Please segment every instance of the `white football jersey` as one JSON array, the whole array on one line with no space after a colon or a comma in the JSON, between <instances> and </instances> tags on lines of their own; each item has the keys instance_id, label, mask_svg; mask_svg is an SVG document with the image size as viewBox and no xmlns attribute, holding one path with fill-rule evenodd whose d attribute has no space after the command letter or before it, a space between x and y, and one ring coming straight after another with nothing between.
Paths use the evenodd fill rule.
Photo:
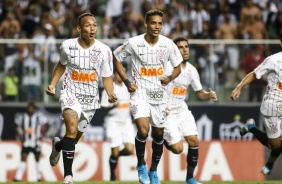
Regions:
<instances>
[{"instance_id":1,"label":"white football jersey","mask_svg":"<svg viewBox=\"0 0 282 184\"><path fill-rule=\"evenodd\" d=\"M153 47L148 44L144 38L145 34L133 37L124 42L122 46L118 47L114 52L115 58L120 62L124 61L127 56L131 56L132 68L132 75L133 81L138 87L135 93L131 93L132 97L142 99L152 104L161 104L166 102L166 97L165 88L161 84L159 78L164 76L164 67L168 61L172 63L170 64L174 67L178 66L182 62L182 57L177 47L173 42L173 41L164 36L159 35L159 40Z\"/></svg>"},{"instance_id":2,"label":"white football jersey","mask_svg":"<svg viewBox=\"0 0 282 184\"><path fill-rule=\"evenodd\" d=\"M266 58L263 63L260 64L254 71L255 74L257 79L260 79L265 73L267 77L267 82L268 84L266 88L266 93L264 96L261 106L260 110L263 115L270 116L282 116L282 52L280 52Z\"/></svg>"},{"instance_id":3,"label":"white football jersey","mask_svg":"<svg viewBox=\"0 0 282 184\"><path fill-rule=\"evenodd\" d=\"M63 83L62 86L62 90L66 90L71 93L72 93L74 97L78 99L83 109L96 109L100 107L99 100L98 81L99 77L108 77L112 76L113 70L112 55L112 51L108 46L97 40L95 42L92 46L86 49L82 48L78 43L78 38L71 39L65 40L62 44L60 48L60 63L63 65L67 65Z\"/></svg>"},{"instance_id":4,"label":"white football jersey","mask_svg":"<svg viewBox=\"0 0 282 184\"><path fill-rule=\"evenodd\" d=\"M176 78L167 85L166 90L167 88L168 100L168 104L167 102L168 107L180 107L185 99L186 93L187 93L189 89L189 87L190 83L194 91L198 91L203 89L202 84L201 86L200 78L198 72L194 66L187 62L186 63L186 67L184 68L181 67L181 72L177 78ZM173 69L169 62L166 66L166 74L169 76Z\"/></svg>"},{"instance_id":5,"label":"white football jersey","mask_svg":"<svg viewBox=\"0 0 282 184\"><path fill-rule=\"evenodd\" d=\"M123 83L122 86L116 85L114 82L114 93L117 95L118 99L118 106L112 109L108 112L107 116L111 116L116 118L125 120L129 118L131 118L130 111L130 95L128 91L126 86ZM103 90L101 98L101 107L113 107L114 104L108 102L108 96L105 90Z\"/></svg>"}]
</instances>

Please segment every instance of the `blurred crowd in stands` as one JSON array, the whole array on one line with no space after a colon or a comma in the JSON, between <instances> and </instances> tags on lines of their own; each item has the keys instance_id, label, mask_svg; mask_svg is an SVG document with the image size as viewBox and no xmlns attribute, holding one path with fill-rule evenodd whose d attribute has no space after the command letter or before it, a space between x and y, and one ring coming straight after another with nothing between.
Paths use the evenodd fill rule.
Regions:
<instances>
[{"instance_id":1,"label":"blurred crowd in stands","mask_svg":"<svg viewBox=\"0 0 282 184\"><path fill-rule=\"evenodd\" d=\"M158 9L164 11L162 34L172 39L178 36L185 36L190 39L199 39L254 40L280 39L282 24L282 0L0 0L0 38L13 39L30 39L38 42L34 44L10 42L0 44L0 88L1 96L0 101L17 101L24 102L28 100L43 101L44 87L42 82L45 72L51 74L54 66L59 59L58 44L56 40L78 37L78 33L76 28L77 18L82 12L90 12L95 15L99 27L96 39L126 39L145 32L143 24L145 13L151 9ZM226 89L239 81L241 76L254 69L264 58L280 49L278 45L256 44L249 45L227 44L220 42L216 44L190 44L191 57L190 61L198 70L205 88L211 87L217 91L220 101L225 101L229 95ZM265 83L263 79L249 87L249 92L246 96L246 101L261 101ZM114 50L118 45L114 42L106 42Z\"/></svg>"}]
</instances>

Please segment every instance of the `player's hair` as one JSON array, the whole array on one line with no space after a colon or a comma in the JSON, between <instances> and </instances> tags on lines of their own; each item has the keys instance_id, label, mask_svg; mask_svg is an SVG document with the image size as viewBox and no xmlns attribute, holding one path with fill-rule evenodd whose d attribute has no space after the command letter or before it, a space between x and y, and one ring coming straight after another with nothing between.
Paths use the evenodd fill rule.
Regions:
<instances>
[{"instance_id":1,"label":"player's hair","mask_svg":"<svg viewBox=\"0 0 282 184\"><path fill-rule=\"evenodd\" d=\"M151 16L159 15L159 16L163 17L163 12L159 10L155 9L153 10L149 10L145 15L145 21L148 22L149 21Z\"/></svg>"},{"instance_id":2,"label":"player's hair","mask_svg":"<svg viewBox=\"0 0 282 184\"><path fill-rule=\"evenodd\" d=\"M186 41L189 45L188 39L186 37L180 36L175 38L174 37L173 42L176 44L181 41Z\"/></svg>"},{"instance_id":3,"label":"player's hair","mask_svg":"<svg viewBox=\"0 0 282 184\"><path fill-rule=\"evenodd\" d=\"M35 110L37 108L35 102L33 101L29 101L27 105L27 107L31 107L30 106L34 108Z\"/></svg>"},{"instance_id":4,"label":"player's hair","mask_svg":"<svg viewBox=\"0 0 282 184\"><path fill-rule=\"evenodd\" d=\"M280 34L280 42L282 42L282 31Z\"/></svg>"},{"instance_id":5,"label":"player's hair","mask_svg":"<svg viewBox=\"0 0 282 184\"><path fill-rule=\"evenodd\" d=\"M93 16L91 17L95 18L93 14L88 12L86 12L82 14L78 17L78 25L80 25L81 21L82 18L86 16Z\"/></svg>"}]
</instances>

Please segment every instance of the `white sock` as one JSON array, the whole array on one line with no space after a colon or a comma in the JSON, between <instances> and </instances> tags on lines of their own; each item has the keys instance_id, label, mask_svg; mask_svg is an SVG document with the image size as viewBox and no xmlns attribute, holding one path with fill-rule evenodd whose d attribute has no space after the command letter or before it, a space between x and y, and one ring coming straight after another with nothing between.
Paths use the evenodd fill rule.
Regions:
<instances>
[{"instance_id":1,"label":"white sock","mask_svg":"<svg viewBox=\"0 0 282 184\"><path fill-rule=\"evenodd\" d=\"M26 169L26 162L22 161L21 162L17 170L16 174L15 179L21 181L24 173Z\"/></svg>"},{"instance_id":2,"label":"white sock","mask_svg":"<svg viewBox=\"0 0 282 184\"><path fill-rule=\"evenodd\" d=\"M41 180L42 175L41 174L41 170L40 163L38 162L36 162L36 165L37 177L38 180Z\"/></svg>"}]
</instances>

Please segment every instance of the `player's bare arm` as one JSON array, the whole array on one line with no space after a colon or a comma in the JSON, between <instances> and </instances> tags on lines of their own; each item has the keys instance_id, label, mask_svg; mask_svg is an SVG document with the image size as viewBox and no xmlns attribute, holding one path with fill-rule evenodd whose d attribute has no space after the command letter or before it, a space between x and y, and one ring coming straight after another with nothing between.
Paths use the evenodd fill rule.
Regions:
<instances>
[{"instance_id":1,"label":"player's bare arm","mask_svg":"<svg viewBox=\"0 0 282 184\"><path fill-rule=\"evenodd\" d=\"M111 103L115 103L118 99L116 95L115 93L114 95L114 89L112 76L108 77L102 77L103 84L104 88L106 91L108 95L108 101Z\"/></svg>"},{"instance_id":2,"label":"player's bare arm","mask_svg":"<svg viewBox=\"0 0 282 184\"><path fill-rule=\"evenodd\" d=\"M160 77L159 80L160 80L162 85L164 86L168 85L168 83L175 79L181 72L181 69L179 64L178 66L174 67L174 70L173 70L171 75L163 77Z\"/></svg>"},{"instance_id":3,"label":"player's bare arm","mask_svg":"<svg viewBox=\"0 0 282 184\"><path fill-rule=\"evenodd\" d=\"M53 74L52 79L50 83L45 91L48 95L53 95L51 96L55 95L55 88L57 83L65 71L66 67L66 65L62 65L59 61L55 68Z\"/></svg>"},{"instance_id":4,"label":"player's bare arm","mask_svg":"<svg viewBox=\"0 0 282 184\"><path fill-rule=\"evenodd\" d=\"M128 89L129 92L135 92L137 89L138 88L137 85L129 81L127 77L126 73L121 63L114 57L113 61L115 69L117 70L117 72L124 83Z\"/></svg>"},{"instance_id":5,"label":"player's bare arm","mask_svg":"<svg viewBox=\"0 0 282 184\"><path fill-rule=\"evenodd\" d=\"M236 100L238 97L239 99L239 97L241 93L241 89L245 86L251 83L256 77L254 72L250 72L250 73L246 75L238 85L232 92L230 96L230 97L232 100Z\"/></svg>"},{"instance_id":6,"label":"player's bare arm","mask_svg":"<svg viewBox=\"0 0 282 184\"><path fill-rule=\"evenodd\" d=\"M203 90L203 89L199 91L197 91L197 94L198 98L203 99L201 100L212 99L214 101L218 101L218 98L216 92L214 91L210 88L209 87L208 91Z\"/></svg>"}]
</instances>

